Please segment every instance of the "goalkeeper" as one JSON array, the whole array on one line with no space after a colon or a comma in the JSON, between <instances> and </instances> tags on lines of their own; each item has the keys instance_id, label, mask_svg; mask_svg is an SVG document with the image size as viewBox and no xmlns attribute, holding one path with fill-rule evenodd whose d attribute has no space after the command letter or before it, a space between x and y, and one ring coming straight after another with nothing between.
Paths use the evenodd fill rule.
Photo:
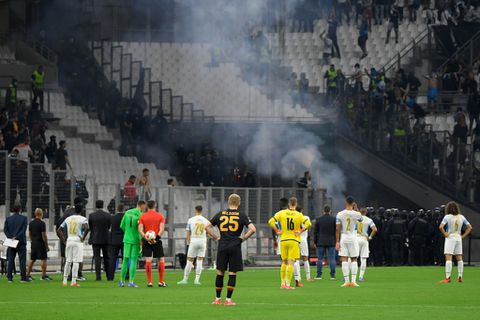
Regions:
<instances>
[{"instance_id":1,"label":"goalkeeper","mask_svg":"<svg viewBox=\"0 0 480 320\"><path fill-rule=\"evenodd\" d=\"M140 252L140 235L138 229L138 221L146 206L146 202L141 200L137 202L137 207L126 211L121 222L120 227L124 232L124 236L123 240L124 244L123 253L123 258L121 272L121 280L118 287L125 287L125 283L126 275L130 265L129 276L129 282L128 286L136 288L138 286L134 283L138 259Z\"/></svg>"}]
</instances>

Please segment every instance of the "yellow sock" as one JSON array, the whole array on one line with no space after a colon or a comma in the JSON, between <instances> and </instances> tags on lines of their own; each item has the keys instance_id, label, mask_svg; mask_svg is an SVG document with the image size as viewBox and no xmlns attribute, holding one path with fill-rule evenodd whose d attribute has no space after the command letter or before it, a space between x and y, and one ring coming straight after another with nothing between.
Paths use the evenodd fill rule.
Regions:
<instances>
[{"instance_id":1,"label":"yellow sock","mask_svg":"<svg viewBox=\"0 0 480 320\"><path fill-rule=\"evenodd\" d=\"M283 263L282 262L280 273L281 279L281 283L282 285L285 284L286 272L286 270L287 266Z\"/></svg>"},{"instance_id":2,"label":"yellow sock","mask_svg":"<svg viewBox=\"0 0 480 320\"><path fill-rule=\"evenodd\" d=\"M291 280L293 273L294 268L293 265L288 265L286 268L286 279L285 281L287 286L290 286Z\"/></svg>"}]
</instances>

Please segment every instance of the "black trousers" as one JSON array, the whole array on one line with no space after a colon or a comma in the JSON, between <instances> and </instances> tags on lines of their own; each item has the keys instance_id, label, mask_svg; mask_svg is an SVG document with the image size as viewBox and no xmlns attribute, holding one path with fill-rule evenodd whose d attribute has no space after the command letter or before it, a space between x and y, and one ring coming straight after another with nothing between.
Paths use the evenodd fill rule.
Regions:
<instances>
[{"instance_id":1,"label":"black trousers","mask_svg":"<svg viewBox=\"0 0 480 320\"><path fill-rule=\"evenodd\" d=\"M116 263L118 259L119 258L123 256L123 244L119 245L111 245L110 248L110 259L111 257L110 266L110 272L111 280L113 280L115 275L115 271L116 269L117 263Z\"/></svg>"},{"instance_id":2,"label":"black trousers","mask_svg":"<svg viewBox=\"0 0 480 320\"><path fill-rule=\"evenodd\" d=\"M102 259L101 254L102 252L103 257L104 269L106 273L107 280L112 280L111 273L110 274L111 268L111 263L109 245L103 244L104 245L99 245L93 244L92 246L93 250L94 260L95 265L96 279L99 280L101 279L101 275L102 271L101 266Z\"/></svg>"},{"instance_id":3,"label":"black trousers","mask_svg":"<svg viewBox=\"0 0 480 320\"><path fill-rule=\"evenodd\" d=\"M32 103L36 103L38 98L39 101L40 111L44 111L44 93L43 89L41 89L33 88L33 96Z\"/></svg>"},{"instance_id":4,"label":"black trousers","mask_svg":"<svg viewBox=\"0 0 480 320\"><path fill-rule=\"evenodd\" d=\"M26 244L22 243L24 244L19 243L17 247L18 248L8 248L7 251L7 277L9 280L13 279L13 273L16 255L18 254L19 258L21 278L24 279L26 278L26 257L27 253Z\"/></svg>"}]
</instances>

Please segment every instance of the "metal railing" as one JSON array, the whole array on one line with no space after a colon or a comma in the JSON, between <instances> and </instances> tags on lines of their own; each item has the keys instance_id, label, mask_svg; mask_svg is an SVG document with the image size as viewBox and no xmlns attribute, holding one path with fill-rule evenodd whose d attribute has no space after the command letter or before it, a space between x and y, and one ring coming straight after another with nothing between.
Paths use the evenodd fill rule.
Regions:
<instances>
[{"instance_id":1,"label":"metal railing","mask_svg":"<svg viewBox=\"0 0 480 320\"><path fill-rule=\"evenodd\" d=\"M439 66L436 71L438 74L442 74L445 68L451 61L455 59L462 62L469 68L473 66L475 62L479 60L480 56L480 31L479 31L474 35L464 44L450 57Z\"/></svg>"}]
</instances>

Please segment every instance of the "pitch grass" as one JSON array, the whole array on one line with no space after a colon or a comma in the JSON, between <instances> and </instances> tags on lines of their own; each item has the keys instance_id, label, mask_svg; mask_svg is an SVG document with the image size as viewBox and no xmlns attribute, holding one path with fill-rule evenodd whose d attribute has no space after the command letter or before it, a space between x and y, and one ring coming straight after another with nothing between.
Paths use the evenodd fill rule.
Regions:
<instances>
[{"instance_id":1,"label":"pitch grass","mask_svg":"<svg viewBox=\"0 0 480 320\"><path fill-rule=\"evenodd\" d=\"M305 283L305 287L292 291L279 290L279 269L249 269L239 274L233 300L239 304L235 307L217 306L210 305L214 296L214 271L205 271L202 275L202 286L187 285L182 287L176 284L182 277L181 271L167 271L166 278L169 288L146 288L145 273L140 270L137 280L139 288L118 288L117 283L89 281L82 282L80 288L62 287L60 275L54 276L54 281L50 283L38 280L27 284L14 283L8 284L4 276L0 280L0 320L21 319L81 319L85 320L102 319L236 319L380 319L480 319L480 296L479 292L480 268L465 267L464 283L439 284L444 274L442 267L405 267L373 268L367 270L366 281L358 288L341 288L340 275L335 282L328 279ZM93 279L93 275L87 273L87 278Z\"/></svg>"}]
</instances>

